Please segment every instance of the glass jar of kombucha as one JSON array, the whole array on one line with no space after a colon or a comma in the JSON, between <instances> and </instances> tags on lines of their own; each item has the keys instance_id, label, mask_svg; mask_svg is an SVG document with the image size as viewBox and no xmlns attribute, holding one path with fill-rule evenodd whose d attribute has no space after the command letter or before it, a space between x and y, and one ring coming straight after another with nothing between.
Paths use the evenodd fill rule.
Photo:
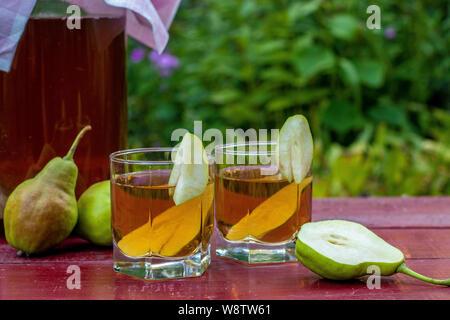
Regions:
<instances>
[{"instance_id":1,"label":"glass jar of kombucha","mask_svg":"<svg viewBox=\"0 0 450 320\"><path fill-rule=\"evenodd\" d=\"M81 11L78 28L73 25L73 11L67 10L69 4L56 0L38 0L18 45L13 63L9 73L0 71L0 219L7 198L19 183L36 175L48 161L57 156L64 156L77 133L86 125L91 125L93 129L83 139L78 148L74 158L79 170L76 192L78 196L93 183L107 179L109 175L109 154L113 152L127 147L127 113L125 12L118 8L106 14L91 15Z\"/></svg>"}]
</instances>

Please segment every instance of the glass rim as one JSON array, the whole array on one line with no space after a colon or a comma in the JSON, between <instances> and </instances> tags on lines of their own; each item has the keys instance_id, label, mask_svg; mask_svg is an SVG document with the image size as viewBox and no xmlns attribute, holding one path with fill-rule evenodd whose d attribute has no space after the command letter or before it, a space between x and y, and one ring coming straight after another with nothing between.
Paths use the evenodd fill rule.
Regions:
<instances>
[{"instance_id":1,"label":"glass rim","mask_svg":"<svg viewBox=\"0 0 450 320\"><path fill-rule=\"evenodd\" d=\"M168 165L175 163L171 160L136 160L119 158L120 156L143 153L170 152L176 151L179 148L173 147L149 147L147 148L137 148L121 150L111 153L109 157L111 163L137 164L144 165L150 165L159 164L157 165L166 164L170 164Z\"/></svg>"},{"instance_id":2,"label":"glass rim","mask_svg":"<svg viewBox=\"0 0 450 320\"><path fill-rule=\"evenodd\" d=\"M257 146L255 147L264 146L277 146L278 144L276 141L269 140L265 141L253 141L237 142L226 144L221 144L214 147L214 154L230 155L251 156L255 156L268 155L266 156L276 155L276 150L259 150L259 148L256 150L235 150L235 148L250 146ZM230 148L234 150L226 150Z\"/></svg>"}]
</instances>

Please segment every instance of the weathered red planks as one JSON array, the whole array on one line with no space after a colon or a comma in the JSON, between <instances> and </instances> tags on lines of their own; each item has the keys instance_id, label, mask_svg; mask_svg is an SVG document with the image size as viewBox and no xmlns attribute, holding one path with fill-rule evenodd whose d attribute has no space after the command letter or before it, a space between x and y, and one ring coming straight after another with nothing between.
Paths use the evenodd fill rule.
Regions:
<instances>
[{"instance_id":1,"label":"weathered red planks","mask_svg":"<svg viewBox=\"0 0 450 320\"><path fill-rule=\"evenodd\" d=\"M110 262L112 258L112 249L108 247L97 247L90 244L85 240L78 238L69 238L47 255L30 257L22 256L17 256L18 250L9 246L5 239L6 238L0 238L0 264L9 263L55 263L75 261L80 263L91 262L103 262L105 261Z\"/></svg>"},{"instance_id":2,"label":"weathered red planks","mask_svg":"<svg viewBox=\"0 0 450 320\"><path fill-rule=\"evenodd\" d=\"M450 228L450 197L371 197L367 198L339 198L317 199L313 199L313 220L336 219L345 219L358 222L368 227L383 228Z\"/></svg>"},{"instance_id":3,"label":"weathered red planks","mask_svg":"<svg viewBox=\"0 0 450 320\"><path fill-rule=\"evenodd\" d=\"M427 284L403 275L382 278L380 290L368 290L364 279L344 282L335 282L322 279L298 263L267 266L248 266L213 257L213 261L206 274L199 278L152 282L135 279L114 273L112 269L112 256L111 249L94 247L83 240L74 238L67 240L50 255L30 258L16 256L16 250L9 246L4 238L0 238L0 299L450 299L450 292L449 288ZM363 223L391 244L401 249L405 254L408 266L420 273L437 278L450 278L450 197L423 197L417 198L315 199L313 205L313 220L334 219L347 219ZM81 270L81 290L69 290L66 286L68 275L66 271L69 265L78 265Z\"/></svg>"},{"instance_id":4,"label":"weathered red planks","mask_svg":"<svg viewBox=\"0 0 450 320\"><path fill-rule=\"evenodd\" d=\"M335 282L322 279L299 264L293 263L275 266L262 266L250 267L221 259L213 264L201 278L151 282L139 280L113 273L110 263L89 263L81 264L81 290L70 290L65 286L69 275L65 273L70 263L40 264L0 264L0 299L253 299L408 299L450 299L450 290L444 287L427 284L403 275L382 278L381 289L368 289L364 279L342 282ZM412 260L407 262L410 267L430 276L443 277L449 272L450 259Z\"/></svg>"}]
</instances>

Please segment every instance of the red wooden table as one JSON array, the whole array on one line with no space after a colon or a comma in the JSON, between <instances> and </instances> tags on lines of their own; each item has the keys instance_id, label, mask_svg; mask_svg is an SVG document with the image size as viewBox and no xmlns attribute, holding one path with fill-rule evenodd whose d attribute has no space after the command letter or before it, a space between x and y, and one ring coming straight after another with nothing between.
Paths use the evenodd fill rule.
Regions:
<instances>
[{"instance_id":1,"label":"red wooden table","mask_svg":"<svg viewBox=\"0 0 450 320\"><path fill-rule=\"evenodd\" d=\"M150 282L136 279L115 273L112 269L112 250L97 248L80 239L69 239L49 256L32 258L18 257L2 236L0 242L0 299L287 299L450 299L450 288L428 284L404 275L397 275L382 278L380 289L368 289L364 278L345 282L335 282L322 279L298 263L293 263L264 266L248 266L217 258L214 254L212 263L204 275L198 278ZM432 197L410 198L395 198L318 199L313 201L313 220L334 219L346 219L362 223L386 240L404 252L408 266L418 272L436 278L450 278L450 197ZM69 290L65 284L69 276L66 269L71 265L79 265L81 272L81 288Z\"/></svg>"}]
</instances>

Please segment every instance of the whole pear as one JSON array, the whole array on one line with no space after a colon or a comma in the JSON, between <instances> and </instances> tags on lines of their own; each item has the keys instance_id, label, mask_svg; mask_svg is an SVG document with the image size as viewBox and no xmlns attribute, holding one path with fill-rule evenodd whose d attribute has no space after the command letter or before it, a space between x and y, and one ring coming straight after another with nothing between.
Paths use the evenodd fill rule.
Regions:
<instances>
[{"instance_id":1,"label":"whole pear","mask_svg":"<svg viewBox=\"0 0 450 320\"><path fill-rule=\"evenodd\" d=\"M97 245L106 246L112 246L111 217L110 183L111 181L107 180L92 184L81 196L78 201L78 207L79 215L76 232L85 239Z\"/></svg>"},{"instance_id":2,"label":"whole pear","mask_svg":"<svg viewBox=\"0 0 450 320\"><path fill-rule=\"evenodd\" d=\"M78 173L78 169L73 160L73 156L80 140L86 131L90 130L91 126L87 126L81 130L67 154L64 158L57 157L48 162L46 166L33 178L25 181L18 185L8 198L4 211L4 225L6 240L13 247L27 254L38 254L43 253L56 246L69 236L76 224L78 217L78 212L75 194L75 189Z\"/></svg>"}]
</instances>

